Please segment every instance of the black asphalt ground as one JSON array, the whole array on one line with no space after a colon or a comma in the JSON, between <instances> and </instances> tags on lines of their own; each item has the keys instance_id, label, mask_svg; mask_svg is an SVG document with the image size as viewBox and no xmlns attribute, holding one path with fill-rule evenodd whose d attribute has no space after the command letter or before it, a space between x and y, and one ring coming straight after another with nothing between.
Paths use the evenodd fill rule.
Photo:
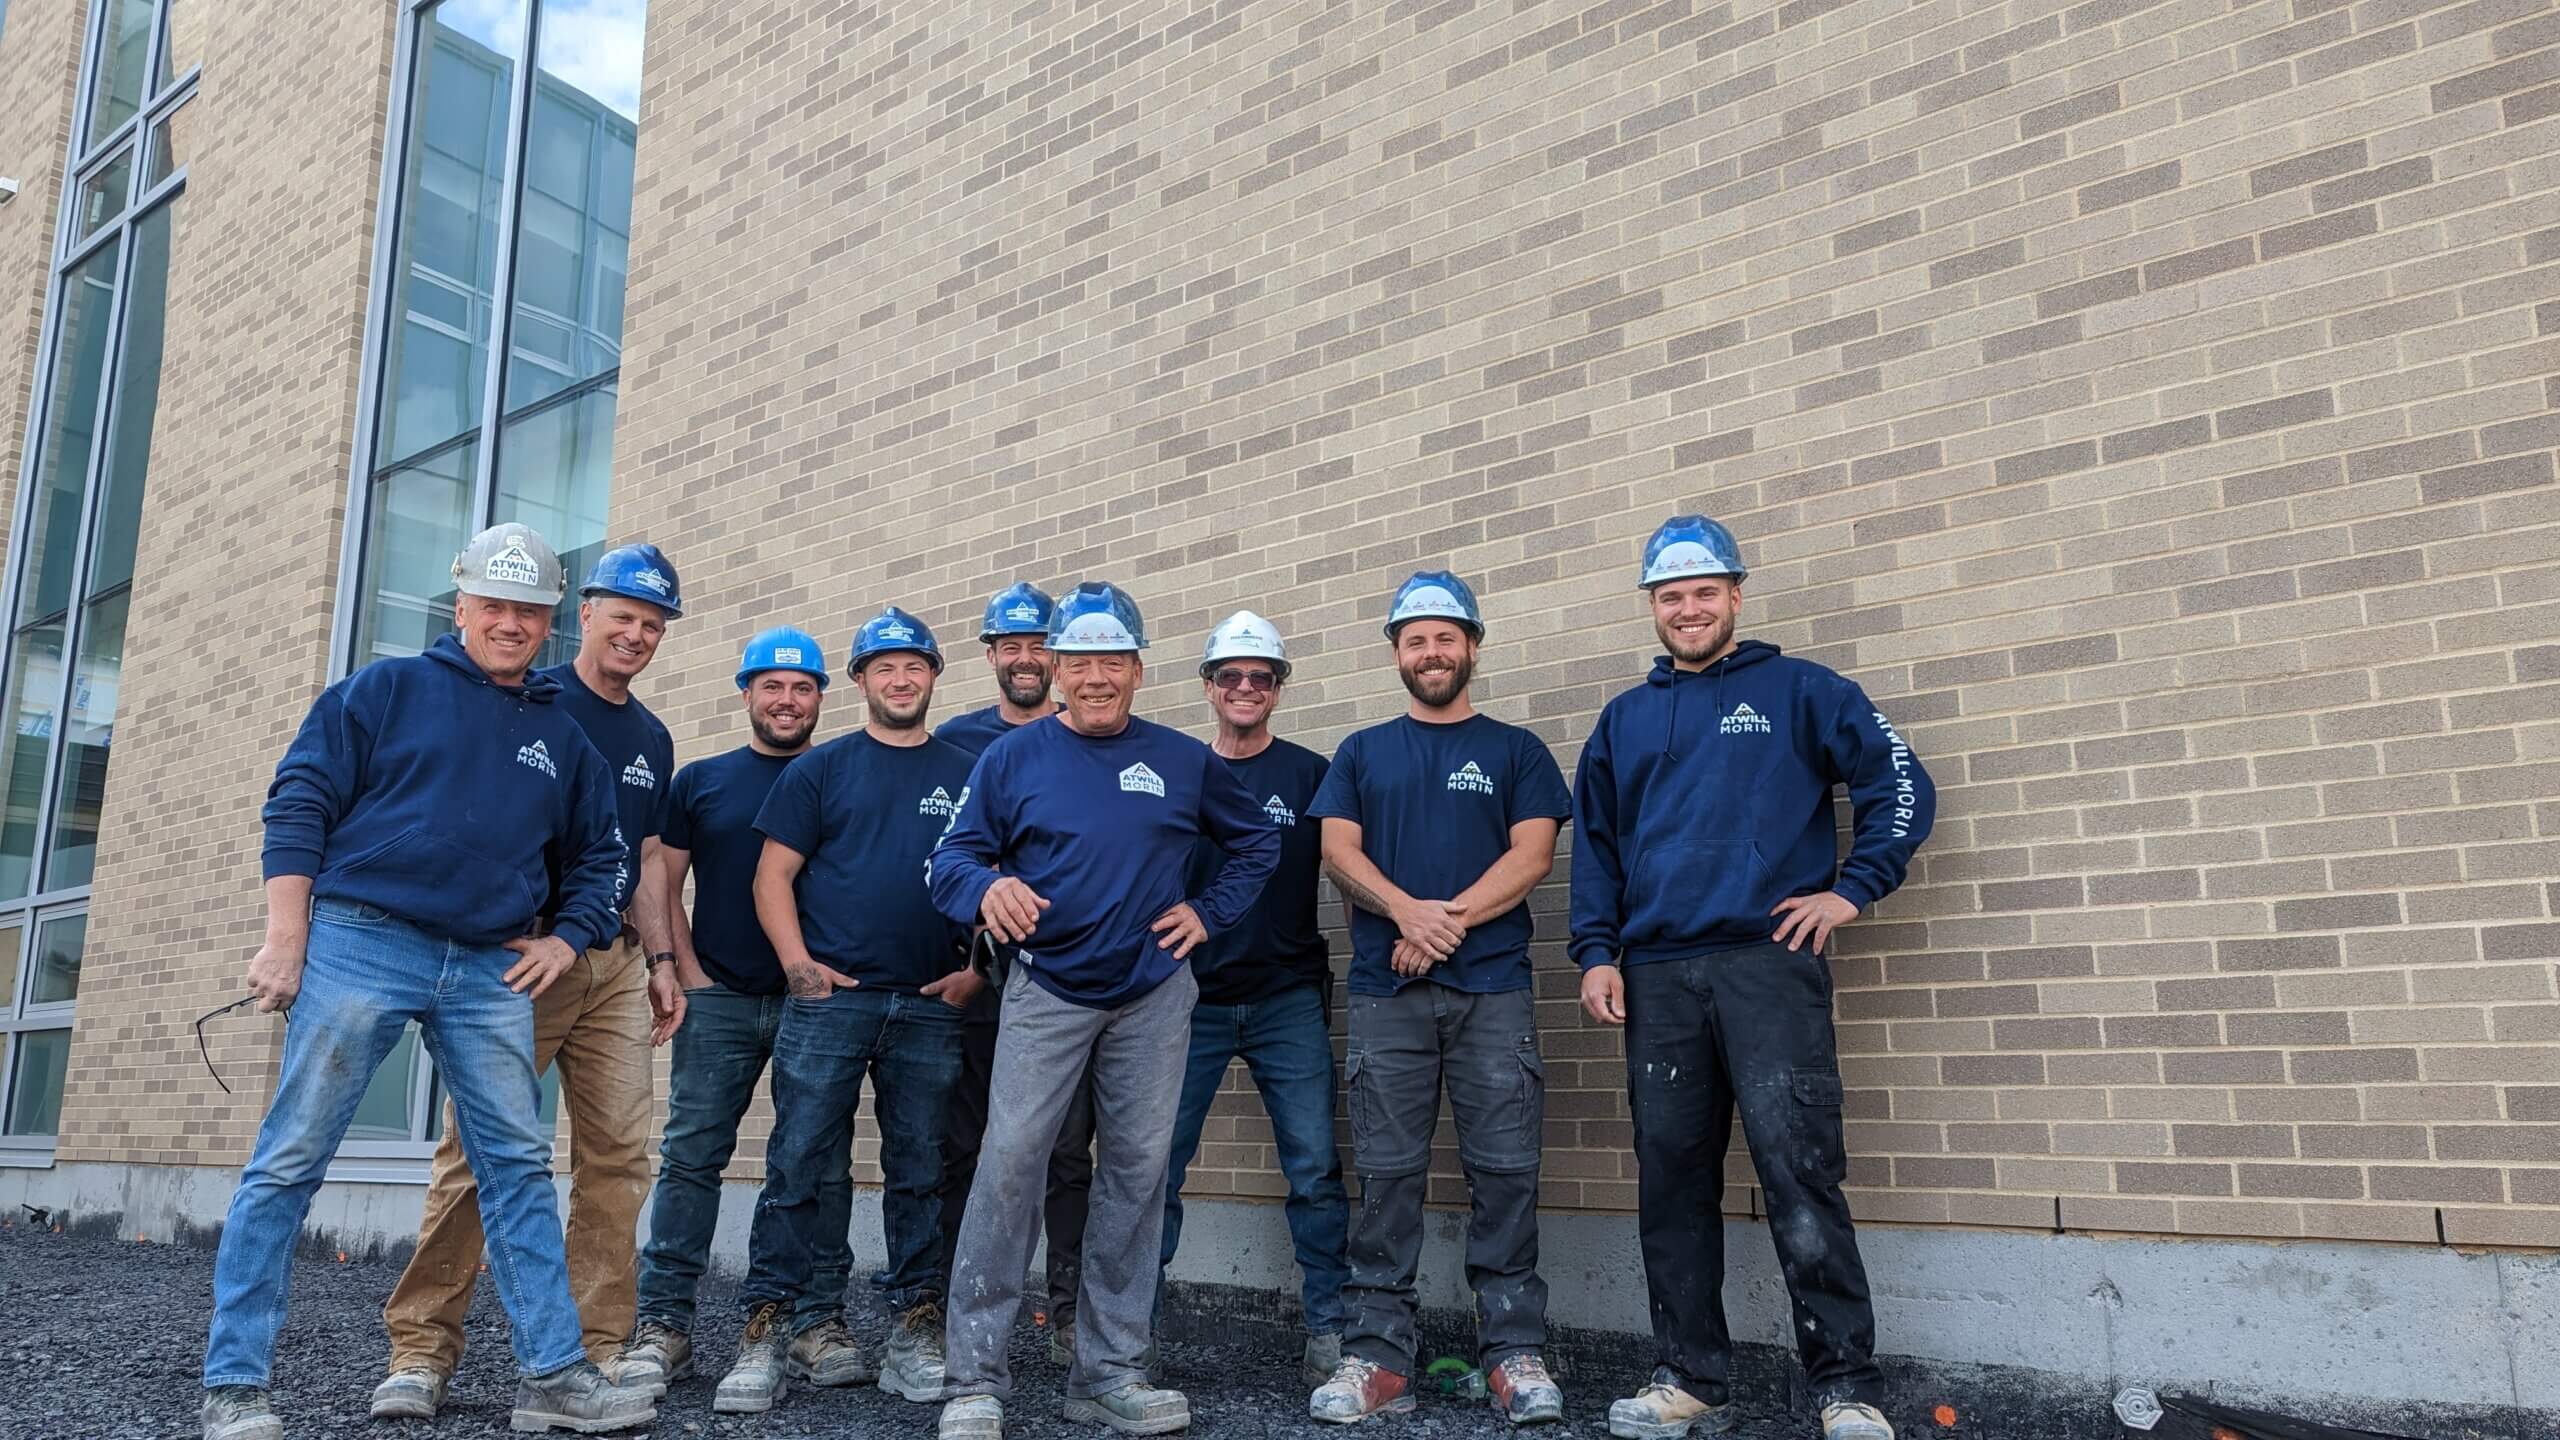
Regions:
<instances>
[{"instance_id":1,"label":"black asphalt ground","mask_svg":"<svg viewBox=\"0 0 2560 1440\"><path fill-rule=\"evenodd\" d=\"M0 1440L194 1440L199 1374L213 1256L203 1248L37 1229L22 1220L0 1231ZM397 1275L396 1263L309 1255L297 1262L292 1309L275 1370L275 1394L290 1440L452 1440L506 1435L514 1380L500 1310L484 1285L469 1317L468 1351L444 1415L432 1422L372 1423L364 1412L386 1351L378 1307ZM1166 1344L1167 1381L1190 1395L1198 1440L1503 1440L1511 1433L1481 1402L1429 1396L1417 1414L1345 1431L1308 1422L1295 1338L1277 1327L1230 1315L1185 1321L1177 1332L1208 1337ZM1889 1366L1897 1399L1891 1411L1906 1440L2118 1440L2102 1389L2062 1390L2031 1372ZM760 1437L928 1436L939 1407L909 1404L868 1386L838 1391L796 1390L766 1417L714 1417L709 1398L741 1325L731 1283L706 1283L697 1335L709 1373L674 1387L649 1435L696 1440ZM1566 1335L1549 1352L1569 1397L1566 1423L1543 1431L1552 1440L1600 1440L1608 1403L1644 1380L1645 1348L1623 1336ZM1065 1423L1057 1414L1063 1376L1026 1322L1015 1346L1016 1397L1008 1412L1010 1440L1100 1440L1109 1432ZM1739 1440L1813 1440L1818 1428L1789 1396L1790 1365L1772 1350L1747 1346L1740 1358L1736 1397L1747 1415ZM2560 1430L2512 1415L2410 1431L2427 1440L2560 1440ZM1456 1344L1455 1316L1432 1319L1426 1338ZM877 1341L880 1324L856 1319L866 1344Z\"/></svg>"}]
</instances>

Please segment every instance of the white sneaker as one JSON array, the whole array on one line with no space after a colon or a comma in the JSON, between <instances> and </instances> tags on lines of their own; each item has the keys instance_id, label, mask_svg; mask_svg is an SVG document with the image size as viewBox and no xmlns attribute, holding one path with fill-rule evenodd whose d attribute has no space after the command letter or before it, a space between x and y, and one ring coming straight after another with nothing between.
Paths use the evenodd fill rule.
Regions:
<instances>
[{"instance_id":1,"label":"white sneaker","mask_svg":"<svg viewBox=\"0 0 2560 1440\"><path fill-rule=\"evenodd\" d=\"M1895 1440L1895 1433L1891 1424L1877 1408L1862 1403L1844 1402L1825 1406L1821 1413L1824 1440Z\"/></svg>"}]
</instances>

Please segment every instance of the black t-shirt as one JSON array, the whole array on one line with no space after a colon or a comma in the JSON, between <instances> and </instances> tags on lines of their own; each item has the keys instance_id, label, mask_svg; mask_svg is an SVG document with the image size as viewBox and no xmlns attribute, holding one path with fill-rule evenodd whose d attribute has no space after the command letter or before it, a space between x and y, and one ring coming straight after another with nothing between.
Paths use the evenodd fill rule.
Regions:
<instances>
[{"instance_id":1,"label":"black t-shirt","mask_svg":"<svg viewBox=\"0 0 2560 1440\"><path fill-rule=\"evenodd\" d=\"M926 889L926 861L967 791L973 760L966 751L933 739L912 747L889 746L858 732L826 743L796 759L775 785L755 823L759 832L807 857L795 888L804 943L813 958L872 987L911 993L959 968L964 931L942 919Z\"/></svg>"},{"instance_id":2,"label":"black t-shirt","mask_svg":"<svg viewBox=\"0 0 2560 1440\"><path fill-rule=\"evenodd\" d=\"M1327 760L1303 747L1277 737L1265 749L1245 759L1220 758L1278 830L1282 842L1279 864L1242 923L1195 950L1191 960L1201 1004L1238 1005L1266 999L1299 984L1324 984L1329 978L1329 947L1319 928L1320 825L1306 813L1327 772ZM1205 842L1193 850L1187 889L1199 894L1228 859L1226 850Z\"/></svg>"},{"instance_id":3,"label":"black t-shirt","mask_svg":"<svg viewBox=\"0 0 2560 1440\"><path fill-rule=\"evenodd\" d=\"M711 978L732 991L756 996L783 994L786 980L755 913L751 887L765 839L754 823L774 785L797 756L770 756L746 745L719 756L691 763L678 772L669 793L667 823L661 843L689 854L696 888L690 923L696 955Z\"/></svg>"},{"instance_id":4,"label":"black t-shirt","mask_svg":"<svg viewBox=\"0 0 2560 1440\"><path fill-rule=\"evenodd\" d=\"M624 839L636 868L644 840L663 834L667 789L675 769L673 744L669 730L636 698L617 704L595 693L578 675L573 662L544 671L563 686L556 702L573 717L604 759L616 782L615 793Z\"/></svg>"}]
</instances>

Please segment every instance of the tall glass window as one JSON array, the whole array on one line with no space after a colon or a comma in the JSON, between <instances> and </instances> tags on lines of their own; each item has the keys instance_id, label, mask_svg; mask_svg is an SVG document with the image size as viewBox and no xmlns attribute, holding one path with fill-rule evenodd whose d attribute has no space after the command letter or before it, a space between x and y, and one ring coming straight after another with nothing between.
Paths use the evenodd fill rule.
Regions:
<instances>
[{"instance_id":1,"label":"tall glass window","mask_svg":"<svg viewBox=\"0 0 2560 1440\"><path fill-rule=\"evenodd\" d=\"M529 522L557 547L574 581L606 543L646 0L407 0L399 86L402 103L385 172L384 236L366 429L358 436L347 587L341 594L340 671L421 650L452 628L451 559L472 532L504 520ZM341 1156L403 1158L436 1139L442 1090L413 1032L371 1083ZM542 664L566 660L578 643L575 594L563 599Z\"/></svg>"},{"instance_id":2,"label":"tall glass window","mask_svg":"<svg viewBox=\"0 0 2560 1440\"><path fill-rule=\"evenodd\" d=\"M86 934L88 894L117 718L121 657L156 415L174 196L182 190L202 0L96 0L90 27L35 391L36 406L22 467L6 577L0 710L9 728L0 741L0 1157L49 1144L58 1127Z\"/></svg>"}]
</instances>

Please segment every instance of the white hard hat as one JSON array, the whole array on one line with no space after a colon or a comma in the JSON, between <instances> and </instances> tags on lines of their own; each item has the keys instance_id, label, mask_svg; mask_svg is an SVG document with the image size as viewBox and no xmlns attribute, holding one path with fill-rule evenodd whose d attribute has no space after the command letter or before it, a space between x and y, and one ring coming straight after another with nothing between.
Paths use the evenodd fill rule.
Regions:
<instances>
[{"instance_id":1,"label":"white hard hat","mask_svg":"<svg viewBox=\"0 0 2560 1440\"><path fill-rule=\"evenodd\" d=\"M1259 659L1271 664L1277 677L1285 682L1291 670L1280 633L1272 623L1250 610L1240 610L1216 626L1208 637L1200 672L1205 678L1222 661L1234 659Z\"/></svg>"},{"instance_id":2,"label":"white hard hat","mask_svg":"<svg viewBox=\"0 0 2560 1440\"><path fill-rule=\"evenodd\" d=\"M556 552L534 528L509 521L485 529L470 540L452 563L451 575L458 593L477 597L557 606L565 592L565 573Z\"/></svg>"}]
</instances>

